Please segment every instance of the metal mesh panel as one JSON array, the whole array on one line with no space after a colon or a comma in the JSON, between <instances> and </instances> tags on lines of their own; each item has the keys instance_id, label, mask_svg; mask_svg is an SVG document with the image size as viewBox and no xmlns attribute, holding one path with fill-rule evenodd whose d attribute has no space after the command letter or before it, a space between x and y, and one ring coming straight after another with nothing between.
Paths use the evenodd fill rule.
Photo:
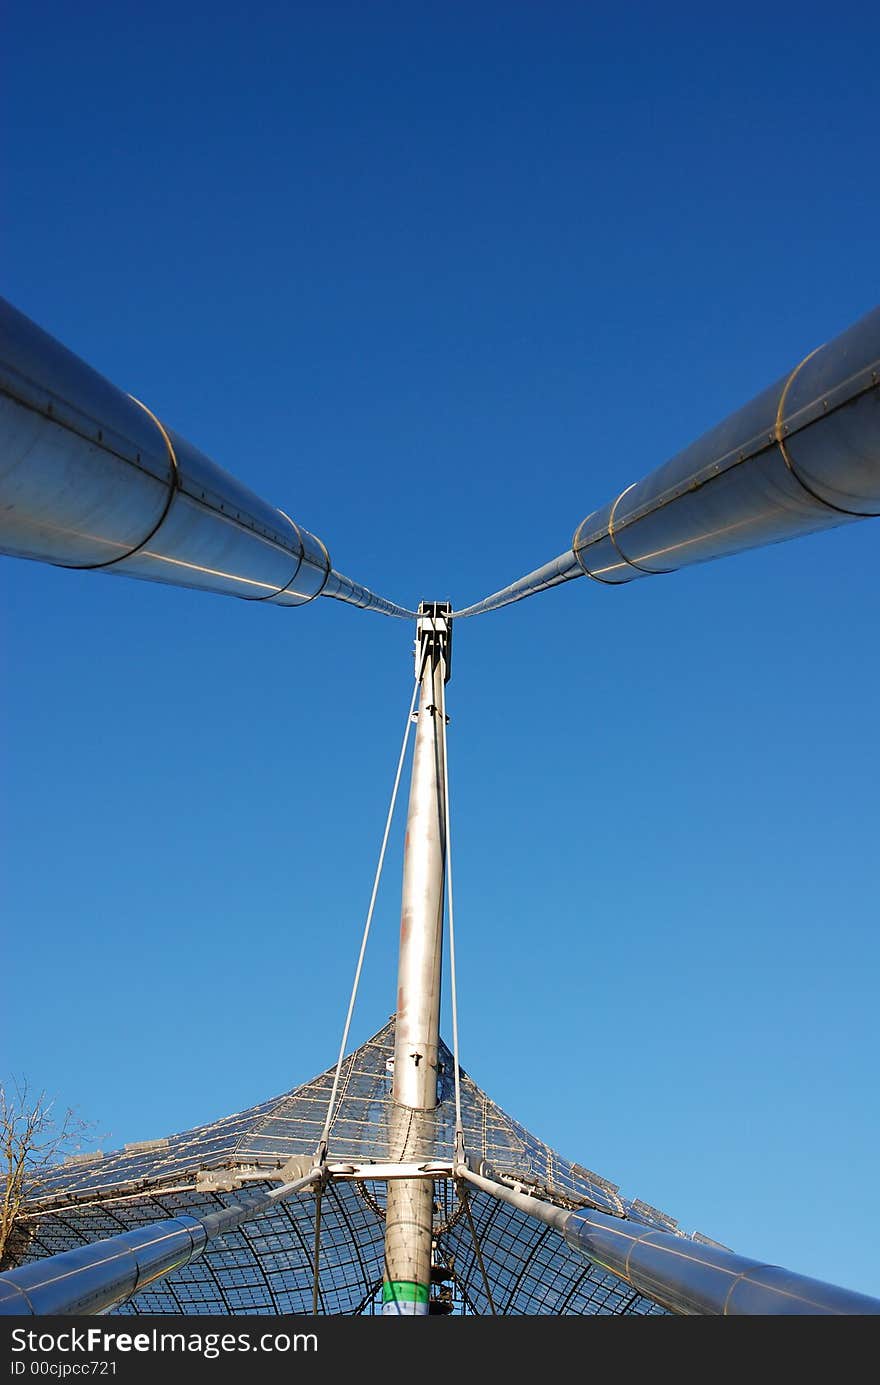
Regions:
<instances>
[{"instance_id":1,"label":"metal mesh panel","mask_svg":"<svg viewBox=\"0 0 880 1385\"><path fill-rule=\"evenodd\" d=\"M617 1278L570 1251L556 1232L481 1192L471 1196L471 1212L497 1315L649 1314L664 1311ZM488 1314L491 1310L468 1221L461 1218L443 1237L446 1254L477 1313Z\"/></svg>"},{"instance_id":2,"label":"metal mesh panel","mask_svg":"<svg viewBox=\"0 0 880 1385\"><path fill-rule=\"evenodd\" d=\"M199 1217L236 1198L231 1185L265 1189L291 1155L313 1155L322 1130L333 1077L332 1068L289 1093L209 1125L97 1159L59 1166L53 1186L33 1205L27 1259L38 1258L184 1211ZM310 1313L312 1309L315 1195L292 1198L210 1244L201 1258L157 1283L118 1310L123 1313ZM662 1310L568 1248L558 1234L485 1194L471 1195L471 1209L498 1314L643 1314ZM416 1114L395 1106L391 1096L392 1021L345 1060L337 1110L330 1135L330 1161L359 1163L453 1158L454 1104L451 1054L442 1046L437 1111ZM561 1206L589 1206L668 1229L672 1220L645 1203L626 1201L610 1181L562 1158L505 1113L462 1071L462 1107L467 1152L472 1161L487 1160L495 1169ZM322 1199L319 1312L348 1315L366 1310L383 1278L384 1183L331 1182ZM437 1258L451 1269L468 1311L487 1314L490 1310L468 1220L451 1182L435 1184ZM210 1187L211 1180L228 1177L230 1188Z\"/></svg>"}]
</instances>

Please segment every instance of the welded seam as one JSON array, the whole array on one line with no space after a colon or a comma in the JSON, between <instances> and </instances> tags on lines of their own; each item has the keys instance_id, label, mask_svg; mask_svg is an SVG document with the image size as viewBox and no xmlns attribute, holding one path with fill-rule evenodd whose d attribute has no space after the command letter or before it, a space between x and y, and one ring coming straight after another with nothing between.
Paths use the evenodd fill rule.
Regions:
<instances>
[{"instance_id":1,"label":"welded seam","mask_svg":"<svg viewBox=\"0 0 880 1385\"><path fill-rule=\"evenodd\" d=\"M160 420L147 405L132 395L127 396L146 413L157 427L165 443L171 467L171 478L165 503L162 513L152 529L137 545L127 552L104 562L84 565L56 564L69 570L95 570L106 569L131 558L143 549L155 536L163 525L170 511L174 499L181 489L179 467L175 451L169 434Z\"/></svg>"},{"instance_id":2,"label":"welded seam","mask_svg":"<svg viewBox=\"0 0 880 1385\"><path fill-rule=\"evenodd\" d=\"M759 457L780 443L779 432L780 417L778 412L774 431L759 434L704 468L684 484L677 485L630 515L619 528L619 532L649 516L657 514L689 493L725 476L738 467ZM841 409L877 389L876 370L872 370L871 378L866 380L868 367L826 394L825 404L830 396L835 401L821 413L817 412L820 396L799 410L794 417L802 420L795 428L789 427L785 435L788 439L810 427L821 418L828 418ZM587 568L584 553L609 535L607 529L586 540L580 538L589 522L598 511L594 511L576 528L572 546L574 553L585 574L606 585L620 585L597 576ZM786 459L788 469L804 490L824 508L856 518L877 517L876 512L850 511L835 506L814 493ZM865 379L865 383L843 398L835 399L844 385ZM789 378L787 385L816 351L803 360Z\"/></svg>"},{"instance_id":3,"label":"welded seam","mask_svg":"<svg viewBox=\"0 0 880 1385\"><path fill-rule=\"evenodd\" d=\"M327 546L323 542L317 535L313 535L323 552L326 560L326 568L323 582L319 588L307 601L310 601L321 595L329 580L330 574L332 570L332 564Z\"/></svg>"},{"instance_id":4,"label":"welded seam","mask_svg":"<svg viewBox=\"0 0 880 1385\"><path fill-rule=\"evenodd\" d=\"M803 359L794 369L786 381L780 396L775 423L775 438L786 467L793 478L810 497L825 508L837 513L858 518L876 517L877 512L853 511L837 505L819 495L800 474L795 466L786 442L787 430L784 420L784 409L789 390L795 379L804 366L823 348L818 347Z\"/></svg>"},{"instance_id":5,"label":"welded seam","mask_svg":"<svg viewBox=\"0 0 880 1385\"><path fill-rule=\"evenodd\" d=\"M615 512L620 501L623 497L636 488L637 483L633 483L621 493L614 502L611 508L608 524L608 536L614 548L624 562L636 570L646 575L663 575L653 570L642 566L627 556L620 547L615 536L614 525ZM622 583L614 583L615 586ZM675 571L671 569L665 571Z\"/></svg>"},{"instance_id":6,"label":"welded seam","mask_svg":"<svg viewBox=\"0 0 880 1385\"><path fill-rule=\"evenodd\" d=\"M591 579L602 585L621 585L621 583L612 582L598 576L587 567L585 559L582 555L591 544L584 544L579 549L578 542L579 536L589 522L599 511L594 510L576 528L572 541L572 552L583 573ZM606 536L603 534L591 542L598 542Z\"/></svg>"},{"instance_id":7,"label":"welded seam","mask_svg":"<svg viewBox=\"0 0 880 1385\"><path fill-rule=\"evenodd\" d=\"M258 602L274 600L288 590L296 579L303 565L305 553L305 546L302 539L302 535L299 527L286 512L278 508L278 512L292 527L296 534L299 545L299 553L295 569L289 581L277 591L261 598L255 598Z\"/></svg>"}]
</instances>

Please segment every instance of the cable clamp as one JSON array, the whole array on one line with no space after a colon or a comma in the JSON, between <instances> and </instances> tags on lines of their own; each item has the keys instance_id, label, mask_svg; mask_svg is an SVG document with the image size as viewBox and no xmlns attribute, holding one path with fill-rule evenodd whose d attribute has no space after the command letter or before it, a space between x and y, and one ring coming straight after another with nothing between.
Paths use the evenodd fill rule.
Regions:
<instances>
[{"instance_id":1,"label":"cable clamp","mask_svg":"<svg viewBox=\"0 0 880 1385\"><path fill-rule=\"evenodd\" d=\"M455 1134L455 1139L453 1165L453 1177L461 1177L461 1169L469 1169L469 1163L465 1152L464 1139L464 1133L462 1127L457 1127Z\"/></svg>"}]
</instances>

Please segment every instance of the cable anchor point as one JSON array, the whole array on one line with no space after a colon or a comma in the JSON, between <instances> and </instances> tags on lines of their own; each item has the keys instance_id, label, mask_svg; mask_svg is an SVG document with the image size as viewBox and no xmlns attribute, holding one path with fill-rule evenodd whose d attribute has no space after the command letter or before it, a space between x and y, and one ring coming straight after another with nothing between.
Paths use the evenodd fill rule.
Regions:
<instances>
[{"instance_id":1,"label":"cable anchor point","mask_svg":"<svg viewBox=\"0 0 880 1385\"><path fill-rule=\"evenodd\" d=\"M418 608L415 647L415 665L416 677L419 681L429 659L432 666L442 658L444 669L444 682L448 682L451 675L452 610L451 602L435 602L421 601ZM427 709L433 714L442 710L433 704Z\"/></svg>"}]
</instances>

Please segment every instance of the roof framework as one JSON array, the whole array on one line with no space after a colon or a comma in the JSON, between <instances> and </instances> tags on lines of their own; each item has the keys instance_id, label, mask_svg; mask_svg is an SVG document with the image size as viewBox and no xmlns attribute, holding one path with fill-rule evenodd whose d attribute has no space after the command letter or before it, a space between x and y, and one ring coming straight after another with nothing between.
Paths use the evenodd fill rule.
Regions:
<instances>
[{"instance_id":1,"label":"roof framework","mask_svg":"<svg viewBox=\"0 0 880 1385\"><path fill-rule=\"evenodd\" d=\"M40 1258L184 1211L200 1217L233 1200L237 1188L269 1189L292 1156L312 1157L321 1133L333 1078L333 1068L290 1092L209 1125L100 1157L78 1158L59 1168L55 1185L34 1205L27 1259ZM451 1179L435 1182L436 1261L453 1275L464 1313L491 1314L486 1277L497 1315L649 1314L665 1311L618 1279L569 1249L558 1235L526 1215L478 1192L470 1195L471 1214L483 1261L481 1269L469 1217ZM117 1310L122 1313L271 1314L312 1312L315 1195L289 1198L210 1245L201 1258L161 1280ZM455 1143L451 1053L442 1047L438 1107L432 1112L410 1112L401 1136L400 1111L392 1101L390 1062L394 1049L394 1020L345 1059L338 1106L331 1130L330 1162L380 1163L451 1159ZM622 1198L614 1184L561 1157L504 1112L462 1071L462 1104L467 1152L562 1207L589 1206L666 1230L675 1229L674 1221L646 1204ZM383 1277L385 1183L368 1179L330 1182L322 1196L318 1312L350 1315L371 1311Z\"/></svg>"}]
</instances>

